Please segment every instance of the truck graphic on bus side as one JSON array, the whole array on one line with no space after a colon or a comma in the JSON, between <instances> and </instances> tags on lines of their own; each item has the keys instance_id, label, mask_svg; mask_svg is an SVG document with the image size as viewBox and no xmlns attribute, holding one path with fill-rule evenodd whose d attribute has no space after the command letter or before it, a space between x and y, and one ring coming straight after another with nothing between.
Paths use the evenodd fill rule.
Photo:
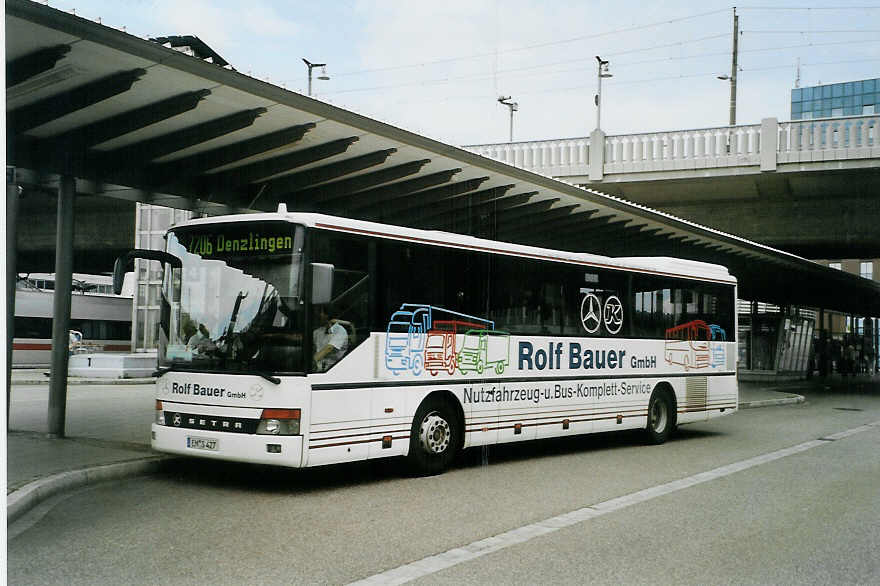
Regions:
<instances>
[{"instance_id":1,"label":"truck graphic on bus side","mask_svg":"<svg viewBox=\"0 0 880 586\"><path fill-rule=\"evenodd\" d=\"M426 351L428 338L432 339L432 344L442 343L448 349L449 337L441 332L442 340L436 336L431 336L436 318L452 318L445 321L451 321L455 318L462 318L462 322L473 326L494 328L494 322L441 308L427 305L403 303L399 309L393 313L388 323L386 334L385 361L386 368L395 375L408 370L418 377L426 367ZM438 360L432 350L431 371L439 371ZM449 371L449 362L442 357L443 368Z\"/></svg>"},{"instance_id":2,"label":"truck graphic on bus side","mask_svg":"<svg viewBox=\"0 0 880 586\"><path fill-rule=\"evenodd\" d=\"M481 375L486 369L494 368L496 374L501 375L509 364L509 332L483 329L481 330L470 330L465 333L463 345L457 356L458 369L463 374L473 371Z\"/></svg>"},{"instance_id":3,"label":"truck graphic on bus side","mask_svg":"<svg viewBox=\"0 0 880 586\"><path fill-rule=\"evenodd\" d=\"M457 354L458 340L464 337L466 331L482 328L482 324L457 320L439 320L434 322L433 328L429 331L425 346L425 353L424 362L425 368L432 376L436 376L441 370L453 375L457 367Z\"/></svg>"}]
</instances>

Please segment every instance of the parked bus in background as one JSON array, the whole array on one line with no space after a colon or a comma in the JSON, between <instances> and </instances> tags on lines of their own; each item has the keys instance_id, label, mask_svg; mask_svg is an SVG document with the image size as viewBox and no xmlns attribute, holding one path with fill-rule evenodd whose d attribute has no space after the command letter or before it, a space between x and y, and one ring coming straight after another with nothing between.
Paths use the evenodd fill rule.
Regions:
<instances>
[{"instance_id":1,"label":"parked bus in background","mask_svg":"<svg viewBox=\"0 0 880 586\"><path fill-rule=\"evenodd\" d=\"M151 445L158 451L200 457L300 467L405 455L417 470L431 474L445 469L459 450L474 446L624 429L643 429L649 442L662 443L677 426L736 412L736 280L721 266L666 258L613 258L532 247L314 214L290 213L281 205L278 212L197 219L168 230L166 252L134 251L127 256L160 259L165 265L155 419ZM696 320L717 325L728 333L726 340L714 341L724 357L718 367L695 372L665 358L666 330ZM334 308L331 318L352 324L347 351L325 372L316 371L314 338L316 306ZM440 355L442 320L469 323L443 339ZM449 367L453 336L456 365Z\"/></svg>"}]
</instances>

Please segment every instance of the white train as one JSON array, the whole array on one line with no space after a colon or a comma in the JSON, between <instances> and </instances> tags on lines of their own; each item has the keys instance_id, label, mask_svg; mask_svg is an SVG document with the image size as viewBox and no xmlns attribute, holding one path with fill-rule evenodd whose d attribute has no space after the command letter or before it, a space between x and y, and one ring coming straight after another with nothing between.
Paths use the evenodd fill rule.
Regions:
<instances>
[{"instance_id":1,"label":"white train","mask_svg":"<svg viewBox=\"0 0 880 586\"><path fill-rule=\"evenodd\" d=\"M77 345L77 350L89 352L116 351L127 352L131 349L132 295L131 287L127 287L120 296L112 293L112 277L74 273L70 328L81 335L81 340ZM13 348L13 366L20 367L30 366L43 367L51 363L52 321L54 300L55 276L50 273L30 273L26 275L20 275L16 285L14 337Z\"/></svg>"}]
</instances>

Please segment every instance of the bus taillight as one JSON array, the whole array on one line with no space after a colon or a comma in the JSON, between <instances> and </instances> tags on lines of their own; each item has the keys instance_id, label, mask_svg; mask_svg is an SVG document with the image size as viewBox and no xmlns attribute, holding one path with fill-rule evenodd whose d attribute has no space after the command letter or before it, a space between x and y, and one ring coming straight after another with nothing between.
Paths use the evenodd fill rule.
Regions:
<instances>
[{"instance_id":1,"label":"bus taillight","mask_svg":"<svg viewBox=\"0 0 880 586\"><path fill-rule=\"evenodd\" d=\"M261 415L259 424L256 433L267 435L298 435L300 432L300 421L301 413L300 409L263 409Z\"/></svg>"}]
</instances>

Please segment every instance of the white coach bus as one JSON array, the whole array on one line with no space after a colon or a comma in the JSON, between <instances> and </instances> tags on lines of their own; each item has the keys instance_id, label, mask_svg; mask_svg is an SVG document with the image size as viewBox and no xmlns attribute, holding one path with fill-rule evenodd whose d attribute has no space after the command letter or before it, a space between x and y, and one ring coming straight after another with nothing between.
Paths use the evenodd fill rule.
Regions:
<instances>
[{"instance_id":1,"label":"white coach bus","mask_svg":"<svg viewBox=\"0 0 880 586\"><path fill-rule=\"evenodd\" d=\"M193 220L168 231L166 252L132 251L128 257L149 257L166 262L155 419L151 446L158 451L208 458L303 467L391 456L407 456L417 470L433 474L446 468L459 450L472 446L636 428L644 429L648 441L661 444L678 425L734 413L738 403L736 375L736 280L721 266L667 258L615 258L545 249L314 214L288 213L282 204L278 212ZM725 334L709 342L714 359L684 365L666 356L667 331L698 320Z\"/></svg>"}]
</instances>

